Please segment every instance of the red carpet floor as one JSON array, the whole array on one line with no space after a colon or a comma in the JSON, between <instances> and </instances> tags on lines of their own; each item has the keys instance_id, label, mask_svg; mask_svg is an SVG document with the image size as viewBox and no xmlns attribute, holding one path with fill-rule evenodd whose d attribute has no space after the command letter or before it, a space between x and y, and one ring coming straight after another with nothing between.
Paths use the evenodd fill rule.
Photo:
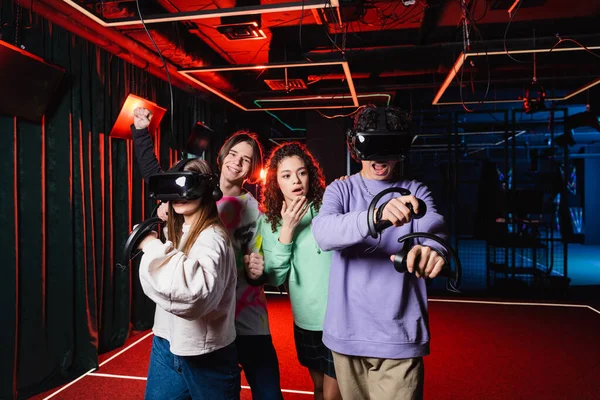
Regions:
<instances>
[{"instance_id":1,"label":"red carpet floor","mask_svg":"<svg viewBox=\"0 0 600 400\"><path fill-rule=\"evenodd\" d=\"M600 399L600 313L590 308L475 302L451 302L430 299L430 322L432 334L432 354L425 359L425 399ZM125 347L100 356L101 367L57 393L58 388L38 396L33 399L95 399L143 399L152 336L145 332L130 338ZM295 353L291 315L288 298L281 296L269 297L269 310L272 332L280 363L282 388L286 399L312 399L312 385L307 371L299 365ZM243 378L242 399L252 399L247 384Z\"/></svg>"}]
</instances>

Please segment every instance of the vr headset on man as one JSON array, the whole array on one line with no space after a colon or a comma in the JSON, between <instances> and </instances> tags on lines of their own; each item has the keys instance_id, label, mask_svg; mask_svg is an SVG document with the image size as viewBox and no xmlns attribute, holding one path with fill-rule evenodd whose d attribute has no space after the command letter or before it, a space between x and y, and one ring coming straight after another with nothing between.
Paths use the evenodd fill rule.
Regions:
<instances>
[{"instance_id":1,"label":"vr headset on man","mask_svg":"<svg viewBox=\"0 0 600 400\"><path fill-rule=\"evenodd\" d=\"M380 161L403 160L409 152L414 137L410 132L409 126L411 119L409 114L399 109L391 108L377 108L368 105L365 109L360 111L359 117L355 121L354 128L347 132L347 139L349 150L356 161ZM435 235L425 232L413 232L398 238L398 243L404 243L403 247L395 254L394 268L401 273L407 272L407 256L416 238L426 238L434 241L444 247L455 262L455 270L450 269L449 262L439 275L448 278L447 289L453 292L459 292L458 288L461 282L462 267L456 252L450 245ZM366 213L370 236L375 239L386 229L393 225L387 220L381 220L381 216L377 217L380 221L375 221L375 210L379 207L380 213L388 202L378 205L379 200L385 195L392 193L399 193L402 197L412 193L404 188L391 187L375 195ZM417 199L419 203L419 214L413 214L413 218L418 219L425 215L427 207L423 200ZM405 205L410 206L410 202Z\"/></svg>"},{"instance_id":2,"label":"vr headset on man","mask_svg":"<svg viewBox=\"0 0 600 400\"><path fill-rule=\"evenodd\" d=\"M369 106L364 110L360 111L362 115L359 122L347 132L347 141L352 157L359 162L364 160L377 161L403 160L409 152L414 136L410 132L410 114L402 110L391 107L387 108Z\"/></svg>"}]
</instances>

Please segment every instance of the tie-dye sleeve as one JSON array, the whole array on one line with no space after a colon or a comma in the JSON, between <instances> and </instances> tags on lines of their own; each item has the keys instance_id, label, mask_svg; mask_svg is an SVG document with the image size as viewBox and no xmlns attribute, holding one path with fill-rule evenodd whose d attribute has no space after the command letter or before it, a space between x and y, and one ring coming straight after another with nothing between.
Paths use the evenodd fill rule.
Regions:
<instances>
[{"instance_id":1,"label":"tie-dye sleeve","mask_svg":"<svg viewBox=\"0 0 600 400\"><path fill-rule=\"evenodd\" d=\"M261 231L261 227L263 222L263 218L262 214L259 214L259 217L256 222L256 229L250 242L249 249L251 253L255 252L260 254L264 256L262 245L263 239Z\"/></svg>"},{"instance_id":2,"label":"tie-dye sleeve","mask_svg":"<svg viewBox=\"0 0 600 400\"><path fill-rule=\"evenodd\" d=\"M248 245L248 253L258 253L263 255L262 246L262 241L261 226L263 218L263 215L259 208L258 202L248 193L248 200L246 204L247 210L247 214L251 219L253 221L248 221L251 226L251 238Z\"/></svg>"}]
</instances>

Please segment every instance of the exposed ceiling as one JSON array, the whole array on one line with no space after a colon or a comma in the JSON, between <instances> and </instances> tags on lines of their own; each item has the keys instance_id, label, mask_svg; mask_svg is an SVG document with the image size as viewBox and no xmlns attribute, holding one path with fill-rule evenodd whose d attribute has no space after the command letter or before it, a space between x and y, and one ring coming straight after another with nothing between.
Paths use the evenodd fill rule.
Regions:
<instances>
[{"instance_id":1,"label":"exposed ceiling","mask_svg":"<svg viewBox=\"0 0 600 400\"><path fill-rule=\"evenodd\" d=\"M479 108L489 110L521 104L523 97L538 95L539 87L531 87L534 80L543 86L547 98L556 100L556 105L595 103L600 87L600 34L597 27L600 16L600 0L567 2L563 0L411 0L389 1L345 0L152 0L139 1L39 0L31 2L35 11L78 34L99 35L106 40L104 47L123 56L135 52L136 57L144 59L151 73L165 77L153 40L166 61L177 86L193 90L209 91L245 111L273 111L288 116L288 109L308 109L347 108L347 113L366 103L395 104L421 109L442 110ZM140 24L138 6L149 33Z\"/></svg>"}]
</instances>

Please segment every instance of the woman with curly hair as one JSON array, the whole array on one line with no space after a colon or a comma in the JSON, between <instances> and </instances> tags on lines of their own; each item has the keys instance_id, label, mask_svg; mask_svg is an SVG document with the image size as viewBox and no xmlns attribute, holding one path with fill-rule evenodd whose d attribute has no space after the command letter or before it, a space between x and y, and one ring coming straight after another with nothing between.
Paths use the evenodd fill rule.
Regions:
<instances>
[{"instance_id":1,"label":"woman with curly hair","mask_svg":"<svg viewBox=\"0 0 600 400\"><path fill-rule=\"evenodd\" d=\"M314 399L341 399L337 383L331 351L322 343L322 330L326 306L331 254L320 250L313 237L311 229L312 221L319 211L325 189L325 181L323 173L315 159L304 145L296 142L283 143L273 150L267 163L266 181L262 191L262 206L264 214L261 228L264 257L264 271L270 283L276 286L282 285L287 279L294 322L294 336L299 362L308 369L314 385Z\"/></svg>"}]
</instances>

